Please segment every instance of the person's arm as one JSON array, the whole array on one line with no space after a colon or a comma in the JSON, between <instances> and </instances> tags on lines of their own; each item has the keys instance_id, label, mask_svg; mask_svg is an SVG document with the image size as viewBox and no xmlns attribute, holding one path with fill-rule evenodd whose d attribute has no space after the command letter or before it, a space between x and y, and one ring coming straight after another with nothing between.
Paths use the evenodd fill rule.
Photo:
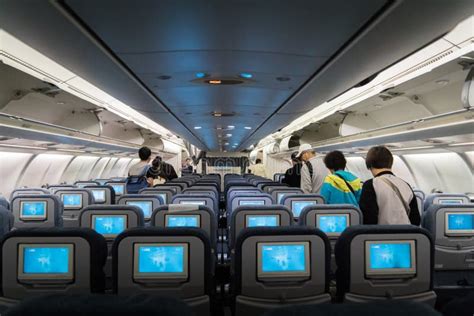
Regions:
<instances>
[{"instance_id":1,"label":"person's arm","mask_svg":"<svg viewBox=\"0 0 474 316\"><path fill-rule=\"evenodd\" d=\"M419 226L421 222L421 219L418 207L417 199L415 194L413 192L413 197L410 202L409 206L410 208L410 212L409 219L412 225L414 225Z\"/></svg>"},{"instance_id":2,"label":"person's arm","mask_svg":"<svg viewBox=\"0 0 474 316\"><path fill-rule=\"evenodd\" d=\"M359 205L361 210L363 214L363 224L367 225L370 224L378 224L378 220L379 210L376 198L376 194L373 185L373 181L369 180L364 183L362 189Z\"/></svg>"},{"instance_id":3,"label":"person's arm","mask_svg":"<svg viewBox=\"0 0 474 316\"><path fill-rule=\"evenodd\" d=\"M312 184L311 179L307 165L306 164L302 166L301 173L301 189L302 189L304 193L311 193L312 191Z\"/></svg>"}]
</instances>

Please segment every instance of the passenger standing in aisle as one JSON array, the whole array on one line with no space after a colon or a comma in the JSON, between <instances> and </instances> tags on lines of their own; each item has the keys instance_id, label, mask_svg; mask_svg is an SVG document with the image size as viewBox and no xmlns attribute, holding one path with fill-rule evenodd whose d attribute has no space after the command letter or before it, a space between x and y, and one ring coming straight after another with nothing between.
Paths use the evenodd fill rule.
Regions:
<instances>
[{"instance_id":1,"label":"passenger standing in aisle","mask_svg":"<svg viewBox=\"0 0 474 316\"><path fill-rule=\"evenodd\" d=\"M324 161L325 166L330 170L331 174L325 177L320 194L324 197L326 204L352 204L358 207L360 198L362 185L360 179L356 176L349 172L344 170L347 163L343 153L339 151L332 151L325 156Z\"/></svg>"},{"instance_id":2,"label":"passenger standing in aisle","mask_svg":"<svg viewBox=\"0 0 474 316\"><path fill-rule=\"evenodd\" d=\"M316 156L316 153L308 143L300 145L297 157L303 161L303 165L301 171L301 188L304 193L312 193L319 194L323 183L324 179L329 172L325 166L321 158Z\"/></svg>"},{"instance_id":3,"label":"passenger standing in aisle","mask_svg":"<svg viewBox=\"0 0 474 316\"><path fill-rule=\"evenodd\" d=\"M291 187L295 187L300 188L301 184L301 171L302 165L301 160L297 158L298 152L294 152L291 156L291 161L293 166L286 171L283 180L282 178L282 183L284 183Z\"/></svg>"},{"instance_id":4,"label":"passenger standing in aisle","mask_svg":"<svg viewBox=\"0 0 474 316\"><path fill-rule=\"evenodd\" d=\"M370 149L367 154L366 161L366 165L373 175L374 178L365 182L362 188L362 192L359 204L363 215L363 220L364 224L407 224L420 225L420 215L415 195L410 185L403 180L397 177L392 173L393 157L391 152L385 146L377 146Z\"/></svg>"},{"instance_id":5,"label":"passenger standing in aisle","mask_svg":"<svg viewBox=\"0 0 474 316\"><path fill-rule=\"evenodd\" d=\"M256 159L256 163L253 165L249 166L249 167L248 171L253 174L259 176L266 178L266 175L265 168L261 160L262 159Z\"/></svg>"}]
</instances>

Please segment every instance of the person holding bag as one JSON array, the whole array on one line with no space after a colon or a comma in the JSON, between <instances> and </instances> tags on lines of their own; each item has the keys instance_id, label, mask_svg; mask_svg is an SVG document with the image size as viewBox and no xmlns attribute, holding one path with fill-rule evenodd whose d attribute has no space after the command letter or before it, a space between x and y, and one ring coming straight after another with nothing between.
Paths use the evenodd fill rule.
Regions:
<instances>
[{"instance_id":1,"label":"person holding bag","mask_svg":"<svg viewBox=\"0 0 474 316\"><path fill-rule=\"evenodd\" d=\"M367 154L366 161L366 165L373 175L373 179L367 181L363 184L361 196L359 204L363 215L363 224L369 224L396 225L405 224L420 225L420 215L415 195L411 187L408 183L394 175L391 170L393 163L393 157L391 152L384 146L371 147Z\"/></svg>"},{"instance_id":2,"label":"person holding bag","mask_svg":"<svg viewBox=\"0 0 474 316\"><path fill-rule=\"evenodd\" d=\"M324 163L331 173L325 177L320 193L324 197L326 204L351 204L358 207L362 188L361 181L357 176L345 170L347 162L342 152L338 151L333 151L324 156Z\"/></svg>"}]
</instances>

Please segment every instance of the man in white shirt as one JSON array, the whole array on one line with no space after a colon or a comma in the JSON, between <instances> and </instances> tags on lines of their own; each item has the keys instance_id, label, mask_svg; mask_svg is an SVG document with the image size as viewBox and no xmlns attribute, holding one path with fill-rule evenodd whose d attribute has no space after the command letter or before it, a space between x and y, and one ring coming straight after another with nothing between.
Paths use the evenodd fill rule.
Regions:
<instances>
[{"instance_id":1,"label":"man in white shirt","mask_svg":"<svg viewBox=\"0 0 474 316\"><path fill-rule=\"evenodd\" d=\"M140 160L139 162L131 166L128 173L129 176L138 176L142 174L145 168L150 166L151 156L152 152L151 151L148 147L144 147L140 148L138 153ZM143 175L146 175L146 171L145 174Z\"/></svg>"},{"instance_id":2,"label":"man in white shirt","mask_svg":"<svg viewBox=\"0 0 474 316\"><path fill-rule=\"evenodd\" d=\"M266 175L265 168L261 160L262 159L256 159L256 164L249 166L249 172L255 175L260 176L266 178Z\"/></svg>"},{"instance_id":3,"label":"man in white shirt","mask_svg":"<svg viewBox=\"0 0 474 316\"><path fill-rule=\"evenodd\" d=\"M304 193L310 193L319 194L321 188L325 178L329 173L329 171L324 164L322 157L318 157L315 152L312 148L310 144L301 144L298 151L297 157L303 161L303 165L301 171L301 188Z\"/></svg>"}]
</instances>

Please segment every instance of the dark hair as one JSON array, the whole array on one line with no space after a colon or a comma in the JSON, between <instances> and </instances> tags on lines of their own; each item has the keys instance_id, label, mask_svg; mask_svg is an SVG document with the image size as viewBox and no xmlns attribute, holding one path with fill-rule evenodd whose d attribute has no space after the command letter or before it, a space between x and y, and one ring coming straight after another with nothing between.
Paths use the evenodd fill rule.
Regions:
<instances>
[{"instance_id":1,"label":"dark hair","mask_svg":"<svg viewBox=\"0 0 474 316\"><path fill-rule=\"evenodd\" d=\"M291 160L295 162L299 162L300 160L298 157L298 152L293 152L291 155Z\"/></svg>"},{"instance_id":2,"label":"dark hair","mask_svg":"<svg viewBox=\"0 0 474 316\"><path fill-rule=\"evenodd\" d=\"M393 164L393 156L392 154L386 147L382 146L371 147L367 154L366 161L366 165L368 169L373 168L381 169L384 168L391 168Z\"/></svg>"},{"instance_id":3,"label":"dark hair","mask_svg":"<svg viewBox=\"0 0 474 316\"><path fill-rule=\"evenodd\" d=\"M335 170L344 170L346 166L346 160L343 153L339 151L332 151L327 154L324 158L324 163L328 169Z\"/></svg>"},{"instance_id":4,"label":"dark hair","mask_svg":"<svg viewBox=\"0 0 474 316\"><path fill-rule=\"evenodd\" d=\"M262 162L262 160L260 159L256 159L256 164L258 164Z\"/></svg>"},{"instance_id":5,"label":"dark hair","mask_svg":"<svg viewBox=\"0 0 474 316\"><path fill-rule=\"evenodd\" d=\"M152 162L152 166L155 168L158 168L162 161L162 158L160 156L156 156Z\"/></svg>"},{"instance_id":6,"label":"dark hair","mask_svg":"<svg viewBox=\"0 0 474 316\"><path fill-rule=\"evenodd\" d=\"M139 156L142 161L147 160L150 158L151 154L151 150L147 147L141 147L138 152Z\"/></svg>"}]
</instances>

